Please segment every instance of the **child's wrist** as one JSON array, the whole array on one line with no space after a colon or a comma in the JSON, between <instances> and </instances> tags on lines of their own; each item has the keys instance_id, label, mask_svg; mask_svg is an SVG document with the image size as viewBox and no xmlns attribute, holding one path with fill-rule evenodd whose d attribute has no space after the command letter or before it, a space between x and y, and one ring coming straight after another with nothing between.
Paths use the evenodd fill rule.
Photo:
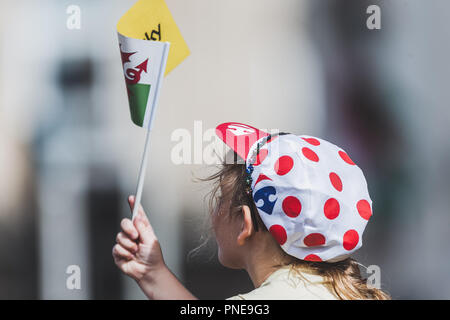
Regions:
<instances>
[{"instance_id":1,"label":"child's wrist","mask_svg":"<svg viewBox=\"0 0 450 320\"><path fill-rule=\"evenodd\" d=\"M160 265L159 266L150 268L145 274L144 273L140 279L137 279L137 282L149 283L153 283L154 282L159 278L161 274L164 274L167 270L168 269L166 265L164 263Z\"/></svg>"},{"instance_id":2,"label":"child's wrist","mask_svg":"<svg viewBox=\"0 0 450 320\"><path fill-rule=\"evenodd\" d=\"M152 300L187 300L198 299L190 293L182 284L165 264L157 269L151 271L144 275L138 282L138 284L148 298Z\"/></svg>"},{"instance_id":3,"label":"child's wrist","mask_svg":"<svg viewBox=\"0 0 450 320\"><path fill-rule=\"evenodd\" d=\"M166 265L162 264L163 265L156 267L158 268L153 268L145 273L143 276L138 279L136 279L137 284L139 285L149 298L151 298L153 289L157 287L158 285L158 281L160 281L165 278L165 274L170 273L170 271Z\"/></svg>"}]
</instances>

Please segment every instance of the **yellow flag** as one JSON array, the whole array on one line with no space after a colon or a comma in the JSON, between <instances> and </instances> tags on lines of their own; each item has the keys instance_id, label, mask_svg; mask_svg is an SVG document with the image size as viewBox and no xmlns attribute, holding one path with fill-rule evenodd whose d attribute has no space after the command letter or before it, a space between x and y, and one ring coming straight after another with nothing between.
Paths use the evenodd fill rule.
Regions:
<instances>
[{"instance_id":1,"label":"yellow flag","mask_svg":"<svg viewBox=\"0 0 450 320\"><path fill-rule=\"evenodd\" d=\"M170 49L165 72L166 75L183 61L190 53L189 49L178 28L164 0L139 0L120 20L117 27L118 32L124 36L137 39L155 41L170 42Z\"/></svg>"}]
</instances>

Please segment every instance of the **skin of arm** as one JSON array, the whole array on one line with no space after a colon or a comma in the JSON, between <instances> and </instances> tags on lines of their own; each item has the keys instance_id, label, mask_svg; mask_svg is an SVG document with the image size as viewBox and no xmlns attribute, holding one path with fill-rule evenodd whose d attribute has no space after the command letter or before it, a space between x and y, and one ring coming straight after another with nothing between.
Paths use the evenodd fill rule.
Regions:
<instances>
[{"instance_id":1,"label":"skin of arm","mask_svg":"<svg viewBox=\"0 0 450 320\"><path fill-rule=\"evenodd\" d=\"M150 273L137 282L138 284L148 298L152 300L197 300L197 298L190 293L182 284L170 270L170 269L166 267L161 269L154 273Z\"/></svg>"}]
</instances>

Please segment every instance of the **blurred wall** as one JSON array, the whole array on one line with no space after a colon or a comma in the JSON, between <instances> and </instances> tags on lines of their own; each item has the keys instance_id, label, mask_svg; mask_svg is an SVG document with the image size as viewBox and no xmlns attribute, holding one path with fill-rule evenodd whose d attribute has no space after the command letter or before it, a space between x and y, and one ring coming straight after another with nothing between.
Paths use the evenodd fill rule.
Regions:
<instances>
[{"instance_id":1,"label":"blurred wall","mask_svg":"<svg viewBox=\"0 0 450 320\"><path fill-rule=\"evenodd\" d=\"M352 151L352 157L365 172L374 205L374 215L365 233L365 245L356 256L367 266L373 264L381 266L383 287L391 293L393 298L414 299L450 298L448 268L450 253L445 247L449 240L447 229L450 223L448 191L450 187L447 177L450 171L446 167L449 157L448 128L450 112L447 106L450 97L446 82L449 66L447 59L450 47L443 39L448 37L449 29L447 25L449 3L445 1L343 1L316 1L311 15L316 17L312 29L324 66L327 91L326 134L330 140L340 141L342 146ZM373 31L362 28L368 15L361 15L370 4L379 4L382 14L382 29Z\"/></svg>"}]
</instances>

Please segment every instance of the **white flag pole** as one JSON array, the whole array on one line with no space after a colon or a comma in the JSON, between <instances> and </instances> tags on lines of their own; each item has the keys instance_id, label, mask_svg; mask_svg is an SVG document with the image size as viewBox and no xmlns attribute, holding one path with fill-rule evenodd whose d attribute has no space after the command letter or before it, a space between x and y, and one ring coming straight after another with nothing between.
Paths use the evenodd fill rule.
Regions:
<instances>
[{"instance_id":1,"label":"white flag pole","mask_svg":"<svg viewBox=\"0 0 450 320\"><path fill-rule=\"evenodd\" d=\"M159 100L160 92L164 76L170 46L170 42L165 42L162 59L161 63L160 72L156 86L155 97L152 105L150 117L148 125L145 143L144 150L142 158L140 167L135 199L132 216L132 221L137 214L140 205L144 183L145 178L145 174L147 166L148 152L150 141L150 135L157 105Z\"/></svg>"},{"instance_id":2,"label":"white flag pole","mask_svg":"<svg viewBox=\"0 0 450 320\"><path fill-rule=\"evenodd\" d=\"M148 148L150 140L150 129L147 130L145 145L139 172L138 181L135 199L132 216L132 219L134 219L138 211L140 204L143 188L147 164L148 154Z\"/></svg>"}]
</instances>

